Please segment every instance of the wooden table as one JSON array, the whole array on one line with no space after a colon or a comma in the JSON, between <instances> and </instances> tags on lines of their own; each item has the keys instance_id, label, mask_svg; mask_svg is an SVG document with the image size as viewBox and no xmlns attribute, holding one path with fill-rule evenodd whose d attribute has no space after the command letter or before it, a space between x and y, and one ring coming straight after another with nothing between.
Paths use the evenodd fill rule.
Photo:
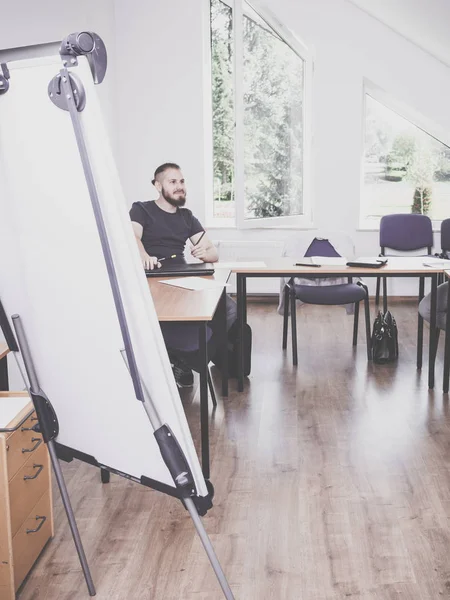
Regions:
<instances>
[{"instance_id":1,"label":"wooden table","mask_svg":"<svg viewBox=\"0 0 450 600\"><path fill-rule=\"evenodd\" d=\"M7 391L9 388L8 376L7 359L7 354L9 353L9 349L6 342L0 342L0 391Z\"/></svg>"},{"instance_id":2,"label":"wooden table","mask_svg":"<svg viewBox=\"0 0 450 600\"><path fill-rule=\"evenodd\" d=\"M171 279L167 275L160 277L149 277L148 282L159 322L196 322L199 326L199 347L200 363L203 367L200 371L201 450L202 458L202 469L205 479L209 479L210 475L209 456L209 428L208 405L208 368L207 345L207 323L212 320L217 310L223 315L221 331L221 340L220 345L224 350L222 374L222 395L228 396L228 362L226 316L226 292L225 287L219 287L213 289L196 291L176 287L161 283L161 280ZM230 275L230 269L216 269L215 275L202 278L207 279L213 279L223 282L224 286Z\"/></svg>"},{"instance_id":3,"label":"wooden table","mask_svg":"<svg viewBox=\"0 0 450 600\"><path fill-rule=\"evenodd\" d=\"M420 277L420 284L419 301L423 297L424 289L424 278L429 277L431 281L431 308L430 331L428 383L430 389L434 388L434 373L435 355L433 351L436 341L436 295L438 276L444 272L444 267L426 267L423 263L425 259L421 257L389 257L388 262L384 267L375 269L355 267L339 266L299 267L293 264L306 259L286 257L265 261L265 266L255 267L233 267L232 272L236 274L237 281L238 339L239 354L238 369L238 390L243 391L244 384L243 331L247 319L246 296L246 280L250 277L301 277L310 276L323 278L346 277ZM423 321L419 314L417 364L419 369L422 365L422 349Z\"/></svg>"}]
</instances>

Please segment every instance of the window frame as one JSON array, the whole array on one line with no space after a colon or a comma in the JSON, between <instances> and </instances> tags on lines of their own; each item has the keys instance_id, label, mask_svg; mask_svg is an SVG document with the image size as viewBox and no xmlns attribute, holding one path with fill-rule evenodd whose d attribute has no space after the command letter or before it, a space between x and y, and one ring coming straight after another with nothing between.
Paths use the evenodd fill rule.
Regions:
<instances>
[{"instance_id":1,"label":"window frame","mask_svg":"<svg viewBox=\"0 0 450 600\"><path fill-rule=\"evenodd\" d=\"M220 0L232 9L234 50L233 56L234 82L234 110L235 120L234 131L235 135L234 154L235 178L234 182L235 218L224 218L214 217L213 188L208 196L206 210L206 222L209 227L220 228L254 229L269 228L312 228L312 98L313 62L311 53L301 41L273 15L271 11L253 0L246 0L250 6L303 61L303 169L303 215L245 219L244 127L243 66L240 59L243 55L243 21L245 0ZM207 82L209 98L210 133L208 146L211 150L211 167L213 163L212 81L211 74L211 31L209 15L210 7L210 0L204 0L208 13L209 67Z\"/></svg>"},{"instance_id":2,"label":"window frame","mask_svg":"<svg viewBox=\"0 0 450 600\"><path fill-rule=\"evenodd\" d=\"M364 197L365 175L364 167L365 159L366 115L366 97L368 95L418 128L438 141L450 147L450 134L443 128L406 103L395 98L385 90L367 79L363 77L362 96L361 157L360 180L360 192L358 230L365 231L379 231L379 223L381 216L378 220L368 218L364 215L365 211ZM440 231L441 220L436 219L432 219L433 231Z\"/></svg>"}]
</instances>

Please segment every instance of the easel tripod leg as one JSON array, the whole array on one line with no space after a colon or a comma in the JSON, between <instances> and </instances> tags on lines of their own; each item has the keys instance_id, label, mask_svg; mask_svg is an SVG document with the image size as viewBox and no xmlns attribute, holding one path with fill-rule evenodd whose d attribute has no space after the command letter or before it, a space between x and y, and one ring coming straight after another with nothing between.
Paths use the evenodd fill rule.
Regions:
<instances>
[{"instance_id":1,"label":"easel tripod leg","mask_svg":"<svg viewBox=\"0 0 450 600\"><path fill-rule=\"evenodd\" d=\"M59 461L56 452L53 441L49 441L47 445L52 463L53 468L57 481L63 503L67 516L74 541L86 582L90 596L95 596L96 592L95 588L85 554L80 536L69 497Z\"/></svg>"},{"instance_id":2,"label":"easel tripod leg","mask_svg":"<svg viewBox=\"0 0 450 600\"><path fill-rule=\"evenodd\" d=\"M207 554L213 569L221 586L224 595L227 600L234 600L233 594L223 571L210 540L205 530L192 498L186 498L184 501L187 508L194 523L195 527Z\"/></svg>"}]
</instances>

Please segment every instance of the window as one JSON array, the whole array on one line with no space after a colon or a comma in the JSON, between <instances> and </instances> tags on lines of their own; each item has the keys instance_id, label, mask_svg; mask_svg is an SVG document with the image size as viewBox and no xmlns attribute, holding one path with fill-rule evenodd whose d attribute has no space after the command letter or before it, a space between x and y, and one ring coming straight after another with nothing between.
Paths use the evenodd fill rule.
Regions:
<instances>
[{"instance_id":1,"label":"window","mask_svg":"<svg viewBox=\"0 0 450 600\"><path fill-rule=\"evenodd\" d=\"M288 218L292 226L292 218L304 218L308 211L305 190L306 165L305 122L305 95L306 65L304 48L300 55L300 45L285 32L281 35L244 0L211 0L212 109L213 117L214 193L212 216L215 223L237 223L241 226L281 225Z\"/></svg>"},{"instance_id":2,"label":"window","mask_svg":"<svg viewBox=\"0 0 450 600\"><path fill-rule=\"evenodd\" d=\"M450 208L450 148L438 139L379 100L376 93L368 92L365 96L364 184L363 189L362 226L378 226L380 217L392 213L413 213L426 214L434 220L441 220L449 216ZM417 123L421 119L414 118Z\"/></svg>"}]
</instances>

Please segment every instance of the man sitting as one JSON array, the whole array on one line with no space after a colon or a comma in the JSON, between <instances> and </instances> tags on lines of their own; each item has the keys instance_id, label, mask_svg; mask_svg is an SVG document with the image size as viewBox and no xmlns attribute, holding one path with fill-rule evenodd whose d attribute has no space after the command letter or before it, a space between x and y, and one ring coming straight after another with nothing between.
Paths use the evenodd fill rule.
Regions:
<instances>
[{"instance_id":1,"label":"man sitting","mask_svg":"<svg viewBox=\"0 0 450 600\"><path fill-rule=\"evenodd\" d=\"M179 166L174 163L164 163L156 169L152 183L159 192L159 196L155 201L134 202L129 213L144 268L151 270L160 267L159 259L164 258L173 261L184 262L184 254L186 242L189 238L193 245L191 252L192 256L205 262L215 262L219 259L217 250L200 223L190 210L184 207L186 200L186 188L185 181ZM193 373L180 356L173 350L169 352L176 382L180 388L193 385ZM175 324L181 336L194 336L198 330L191 324ZM227 297L227 322L229 328L236 318L236 304Z\"/></svg>"}]
</instances>

